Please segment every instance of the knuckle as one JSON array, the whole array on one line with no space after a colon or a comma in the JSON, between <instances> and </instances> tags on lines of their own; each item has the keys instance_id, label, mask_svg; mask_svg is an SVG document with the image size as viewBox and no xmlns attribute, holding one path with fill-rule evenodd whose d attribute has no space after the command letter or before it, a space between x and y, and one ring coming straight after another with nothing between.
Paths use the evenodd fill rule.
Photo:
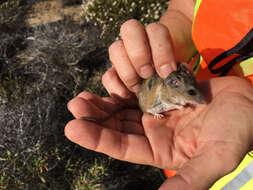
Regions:
<instances>
[{"instance_id":1,"label":"knuckle","mask_svg":"<svg viewBox=\"0 0 253 190\"><path fill-rule=\"evenodd\" d=\"M158 33L163 32L167 32L167 28L163 25L159 23L150 23L152 24L148 24L146 27L146 31L149 33L152 32L160 32Z\"/></svg>"},{"instance_id":2,"label":"knuckle","mask_svg":"<svg viewBox=\"0 0 253 190\"><path fill-rule=\"evenodd\" d=\"M107 90L109 90L109 94L111 92L112 86L112 81L120 80L115 70L113 69L111 69L107 71L106 72L102 77L102 83ZM120 97L129 97L130 92L126 89L128 88L123 87L122 89L122 87L118 87L116 90L114 87L113 92L117 92L115 93Z\"/></svg>"},{"instance_id":3,"label":"knuckle","mask_svg":"<svg viewBox=\"0 0 253 190\"><path fill-rule=\"evenodd\" d=\"M127 98L131 96L131 95L130 91L125 88L123 90L122 88L119 92L118 90L118 96L123 98Z\"/></svg>"},{"instance_id":4,"label":"knuckle","mask_svg":"<svg viewBox=\"0 0 253 190\"><path fill-rule=\"evenodd\" d=\"M120 33L123 34L124 34L125 31L130 30L133 28L139 27L141 26L142 28L142 24L137 20L135 19L131 19L127 21L122 24L120 29Z\"/></svg>"},{"instance_id":5,"label":"knuckle","mask_svg":"<svg viewBox=\"0 0 253 190\"><path fill-rule=\"evenodd\" d=\"M121 72L121 77L124 82L126 85L126 86L131 87L135 85L139 82L139 78L136 73L130 72L123 72L122 74Z\"/></svg>"},{"instance_id":6,"label":"knuckle","mask_svg":"<svg viewBox=\"0 0 253 190\"><path fill-rule=\"evenodd\" d=\"M104 85L109 81L113 81L117 79L117 76L114 69L110 69L106 71L104 75L103 74L101 81L102 79L102 84Z\"/></svg>"},{"instance_id":7,"label":"knuckle","mask_svg":"<svg viewBox=\"0 0 253 190\"><path fill-rule=\"evenodd\" d=\"M108 47L109 55L111 55L116 54L114 53L120 50L124 47L123 42L122 40L118 40L114 42L109 46L109 49Z\"/></svg>"},{"instance_id":8,"label":"knuckle","mask_svg":"<svg viewBox=\"0 0 253 190\"><path fill-rule=\"evenodd\" d=\"M172 63L173 60L170 60L168 56L166 55L168 54L160 54L162 55L154 56L154 61L155 65L160 66L165 64Z\"/></svg>"},{"instance_id":9,"label":"knuckle","mask_svg":"<svg viewBox=\"0 0 253 190\"><path fill-rule=\"evenodd\" d=\"M134 66L138 65L137 66L141 64L142 65L141 63L146 63L150 61L151 57L150 55L145 48L138 48L140 49L136 49L132 51L130 56L131 56L130 58L134 65Z\"/></svg>"}]
</instances>

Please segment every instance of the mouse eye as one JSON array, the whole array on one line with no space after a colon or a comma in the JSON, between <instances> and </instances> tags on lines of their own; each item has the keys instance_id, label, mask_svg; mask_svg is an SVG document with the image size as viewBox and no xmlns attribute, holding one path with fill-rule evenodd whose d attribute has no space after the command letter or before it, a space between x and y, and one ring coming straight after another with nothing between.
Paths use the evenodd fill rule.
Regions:
<instances>
[{"instance_id":1,"label":"mouse eye","mask_svg":"<svg viewBox=\"0 0 253 190\"><path fill-rule=\"evenodd\" d=\"M192 96L195 96L197 94L195 90L191 89L189 91L188 89L188 94Z\"/></svg>"}]
</instances>

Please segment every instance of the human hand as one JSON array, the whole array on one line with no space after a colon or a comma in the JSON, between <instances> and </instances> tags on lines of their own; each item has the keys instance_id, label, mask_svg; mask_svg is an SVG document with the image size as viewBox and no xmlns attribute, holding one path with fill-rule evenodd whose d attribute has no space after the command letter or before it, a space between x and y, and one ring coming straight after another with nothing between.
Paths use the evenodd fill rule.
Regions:
<instances>
[{"instance_id":1,"label":"human hand","mask_svg":"<svg viewBox=\"0 0 253 190\"><path fill-rule=\"evenodd\" d=\"M177 110L169 111L164 119L156 120L153 116L141 113L137 110L123 110L117 113L110 119L101 123L96 123L78 119L82 116L88 116L96 118L102 117L115 110L128 103L133 104L135 100L131 94L121 82L117 76L115 69L110 69L103 78L103 83L109 92L114 97L101 98L93 94L85 92L80 94L68 104L68 108L72 112L76 119L69 122L65 129L66 136L72 141L86 148L106 154L117 159L142 164L150 165L165 169L176 169L178 171L176 176L167 180L160 188L160 190L179 189L206 189L218 179L233 170L240 162L249 149L253 144L253 123L252 119L253 111L253 89L251 85L242 79L235 77L230 77L216 78L201 83L200 87L203 91L208 99L209 104L196 106L195 110L187 106L183 111Z\"/></svg>"},{"instance_id":2,"label":"human hand","mask_svg":"<svg viewBox=\"0 0 253 190\"><path fill-rule=\"evenodd\" d=\"M130 91L137 93L140 85L141 78L148 78L152 76L155 71L164 79L171 71L176 70L176 61L174 56L171 38L168 29L163 25L159 23L153 23L145 27L138 21L133 19L124 23L121 28L120 33L122 39L115 42L110 46L109 51L109 56L111 61L121 80Z\"/></svg>"}]
</instances>

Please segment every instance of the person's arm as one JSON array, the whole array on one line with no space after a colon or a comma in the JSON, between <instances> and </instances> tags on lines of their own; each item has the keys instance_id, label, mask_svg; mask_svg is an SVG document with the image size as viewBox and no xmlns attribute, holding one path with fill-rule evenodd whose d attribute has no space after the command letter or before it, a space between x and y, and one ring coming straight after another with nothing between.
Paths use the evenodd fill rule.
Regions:
<instances>
[{"instance_id":1,"label":"person's arm","mask_svg":"<svg viewBox=\"0 0 253 190\"><path fill-rule=\"evenodd\" d=\"M168 29L170 34L173 45L174 53L177 61L187 61L195 54L196 50L192 40L191 32L192 30L193 15L194 15L195 0L172 0L169 5L167 10L163 15L160 20L160 23L164 24Z\"/></svg>"}]
</instances>

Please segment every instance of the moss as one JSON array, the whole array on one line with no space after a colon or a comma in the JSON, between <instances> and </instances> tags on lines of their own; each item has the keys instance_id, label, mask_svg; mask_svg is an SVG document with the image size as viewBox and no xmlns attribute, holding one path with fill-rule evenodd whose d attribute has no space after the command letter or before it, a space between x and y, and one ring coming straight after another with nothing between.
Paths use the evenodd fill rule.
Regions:
<instances>
[{"instance_id":1,"label":"moss","mask_svg":"<svg viewBox=\"0 0 253 190\"><path fill-rule=\"evenodd\" d=\"M21 88L17 82L16 84L16 82L11 75L7 76L3 76L1 77L0 88L0 103L5 103L9 102L16 103L23 103L24 98L25 94L25 89L28 87L24 84L20 85L22 86Z\"/></svg>"}]
</instances>

